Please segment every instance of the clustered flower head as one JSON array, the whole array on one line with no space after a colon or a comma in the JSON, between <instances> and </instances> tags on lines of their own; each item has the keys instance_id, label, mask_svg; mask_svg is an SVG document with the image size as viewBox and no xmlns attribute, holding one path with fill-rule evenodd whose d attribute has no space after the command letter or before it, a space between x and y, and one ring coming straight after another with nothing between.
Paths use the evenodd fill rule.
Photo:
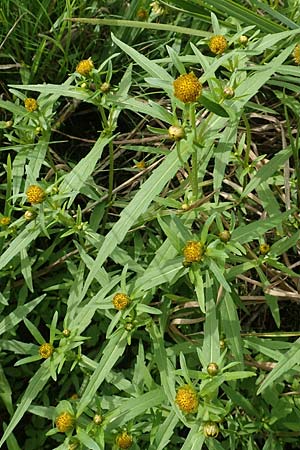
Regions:
<instances>
[{"instance_id":1,"label":"clustered flower head","mask_svg":"<svg viewBox=\"0 0 300 450\"><path fill-rule=\"evenodd\" d=\"M37 101L33 98L26 98L24 101L24 105L27 111L32 112L36 111L38 109L38 105Z\"/></svg>"},{"instance_id":2,"label":"clustered flower head","mask_svg":"<svg viewBox=\"0 0 300 450\"><path fill-rule=\"evenodd\" d=\"M188 385L183 386L178 388L176 396L175 401L179 408L179 409L185 413L191 413L196 412L197 409L199 404L198 398L196 393L192 387Z\"/></svg>"},{"instance_id":3,"label":"clustered flower head","mask_svg":"<svg viewBox=\"0 0 300 450\"><path fill-rule=\"evenodd\" d=\"M48 343L43 343L39 348L39 353L42 358L47 359L52 356L52 355L54 352L54 348L52 344Z\"/></svg>"},{"instance_id":4,"label":"clustered flower head","mask_svg":"<svg viewBox=\"0 0 300 450\"><path fill-rule=\"evenodd\" d=\"M26 193L27 199L29 203L34 204L38 204L43 202L45 198L45 192L40 186L36 185L30 185L27 190Z\"/></svg>"},{"instance_id":5,"label":"clustered flower head","mask_svg":"<svg viewBox=\"0 0 300 450\"><path fill-rule=\"evenodd\" d=\"M292 54L293 56L294 62L299 65L300 65L300 44L297 44L294 49Z\"/></svg>"},{"instance_id":6,"label":"clustered flower head","mask_svg":"<svg viewBox=\"0 0 300 450\"><path fill-rule=\"evenodd\" d=\"M199 262L201 259L204 253L204 248L202 243L198 241L188 241L185 246L183 250L183 253L186 264L187 263Z\"/></svg>"},{"instance_id":7,"label":"clustered flower head","mask_svg":"<svg viewBox=\"0 0 300 450\"><path fill-rule=\"evenodd\" d=\"M144 8L139 8L138 12L137 13L137 18L140 20L146 20L148 17L148 11Z\"/></svg>"},{"instance_id":8,"label":"clustered flower head","mask_svg":"<svg viewBox=\"0 0 300 450\"><path fill-rule=\"evenodd\" d=\"M115 308L115 309L119 310L123 310L129 305L130 301L130 300L129 296L123 293L119 293L115 294L112 301Z\"/></svg>"},{"instance_id":9,"label":"clustered flower head","mask_svg":"<svg viewBox=\"0 0 300 450\"><path fill-rule=\"evenodd\" d=\"M0 224L1 226L5 226L9 225L11 221L10 217L6 216L3 216L0 220Z\"/></svg>"},{"instance_id":10,"label":"clustered flower head","mask_svg":"<svg viewBox=\"0 0 300 450\"><path fill-rule=\"evenodd\" d=\"M259 250L262 255L264 255L268 253L270 249L270 248L269 244L265 243L263 243L259 246Z\"/></svg>"},{"instance_id":11,"label":"clustered flower head","mask_svg":"<svg viewBox=\"0 0 300 450\"><path fill-rule=\"evenodd\" d=\"M211 52L218 55L223 54L227 47L227 42L226 38L222 35L215 35L210 39L209 44L208 43Z\"/></svg>"},{"instance_id":12,"label":"clustered flower head","mask_svg":"<svg viewBox=\"0 0 300 450\"><path fill-rule=\"evenodd\" d=\"M127 449L131 447L133 443L133 439L131 435L126 431L121 432L116 438L116 443L120 449Z\"/></svg>"},{"instance_id":13,"label":"clustered flower head","mask_svg":"<svg viewBox=\"0 0 300 450\"><path fill-rule=\"evenodd\" d=\"M76 68L76 72L83 76L88 76L94 67L93 61L89 58L90 59L82 60L77 64Z\"/></svg>"},{"instance_id":14,"label":"clustered flower head","mask_svg":"<svg viewBox=\"0 0 300 450\"><path fill-rule=\"evenodd\" d=\"M174 95L180 100L185 103L195 102L201 94L202 90L202 85L198 79L192 71L191 73L187 74L183 74L178 77L173 83L174 91Z\"/></svg>"},{"instance_id":15,"label":"clustered flower head","mask_svg":"<svg viewBox=\"0 0 300 450\"><path fill-rule=\"evenodd\" d=\"M75 420L73 415L66 411L65 411L58 416L55 421L56 427L60 433L61 432L64 433L72 429L74 425Z\"/></svg>"}]
</instances>

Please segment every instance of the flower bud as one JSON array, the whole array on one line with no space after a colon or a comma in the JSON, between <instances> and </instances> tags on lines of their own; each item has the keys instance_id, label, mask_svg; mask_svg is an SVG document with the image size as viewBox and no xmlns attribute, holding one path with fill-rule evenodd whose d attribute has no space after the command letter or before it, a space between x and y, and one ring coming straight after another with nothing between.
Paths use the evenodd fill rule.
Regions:
<instances>
[{"instance_id":1,"label":"flower bud","mask_svg":"<svg viewBox=\"0 0 300 450\"><path fill-rule=\"evenodd\" d=\"M219 428L217 423L215 422L209 421L211 422L206 422L203 427L203 432L205 437L207 438L212 437L210 438L215 438L218 436L219 432Z\"/></svg>"},{"instance_id":2,"label":"flower bud","mask_svg":"<svg viewBox=\"0 0 300 450\"><path fill-rule=\"evenodd\" d=\"M241 45L246 45L248 41L248 37L246 35L242 35L239 37L239 41Z\"/></svg>"},{"instance_id":3,"label":"flower bud","mask_svg":"<svg viewBox=\"0 0 300 450\"><path fill-rule=\"evenodd\" d=\"M234 97L235 93L233 88L229 86L228 86L223 89L223 94L225 98L229 99Z\"/></svg>"},{"instance_id":4,"label":"flower bud","mask_svg":"<svg viewBox=\"0 0 300 450\"><path fill-rule=\"evenodd\" d=\"M104 82L100 87L101 92L103 93L107 93L110 89L110 84L108 82Z\"/></svg>"},{"instance_id":5,"label":"flower bud","mask_svg":"<svg viewBox=\"0 0 300 450\"><path fill-rule=\"evenodd\" d=\"M168 130L169 137L174 140L177 141L178 141L185 137L185 133L183 128L178 126L170 126Z\"/></svg>"},{"instance_id":6,"label":"flower bud","mask_svg":"<svg viewBox=\"0 0 300 450\"><path fill-rule=\"evenodd\" d=\"M231 236L230 232L227 230L225 230L219 233L219 238L222 242L226 243L227 242L230 240Z\"/></svg>"},{"instance_id":7,"label":"flower bud","mask_svg":"<svg viewBox=\"0 0 300 450\"><path fill-rule=\"evenodd\" d=\"M103 417L99 414L95 414L93 418L93 422L97 425L100 425L103 421Z\"/></svg>"},{"instance_id":8,"label":"flower bud","mask_svg":"<svg viewBox=\"0 0 300 450\"><path fill-rule=\"evenodd\" d=\"M127 449L131 447L133 443L133 439L131 435L126 432L128 431L124 431L118 435L116 439L116 443L119 448L122 449Z\"/></svg>"},{"instance_id":9,"label":"flower bud","mask_svg":"<svg viewBox=\"0 0 300 450\"><path fill-rule=\"evenodd\" d=\"M212 362L208 364L207 368L207 372L211 377L212 375L212 377L217 375L219 371L219 368L217 364L213 362Z\"/></svg>"}]
</instances>

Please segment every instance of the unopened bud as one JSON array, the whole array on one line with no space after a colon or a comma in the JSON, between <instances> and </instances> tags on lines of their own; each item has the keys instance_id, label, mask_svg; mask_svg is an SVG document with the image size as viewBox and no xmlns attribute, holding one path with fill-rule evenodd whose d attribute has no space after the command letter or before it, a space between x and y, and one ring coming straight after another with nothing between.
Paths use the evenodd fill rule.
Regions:
<instances>
[{"instance_id":1,"label":"unopened bud","mask_svg":"<svg viewBox=\"0 0 300 450\"><path fill-rule=\"evenodd\" d=\"M185 135L184 129L182 127L176 126L170 126L168 130L168 135L169 133L170 138L176 141L178 141L182 139Z\"/></svg>"}]
</instances>

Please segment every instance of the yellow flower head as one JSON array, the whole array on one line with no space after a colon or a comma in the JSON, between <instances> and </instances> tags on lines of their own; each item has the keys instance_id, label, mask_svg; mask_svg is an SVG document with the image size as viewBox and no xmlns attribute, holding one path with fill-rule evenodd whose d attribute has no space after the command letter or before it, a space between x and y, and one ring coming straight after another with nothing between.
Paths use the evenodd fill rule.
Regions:
<instances>
[{"instance_id":1,"label":"yellow flower head","mask_svg":"<svg viewBox=\"0 0 300 450\"><path fill-rule=\"evenodd\" d=\"M148 11L144 8L139 8L139 10L137 12L137 16L138 20L142 20L142 21L147 19L148 17Z\"/></svg>"},{"instance_id":2,"label":"yellow flower head","mask_svg":"<svg viewBox=\"0 0 300 450\"><path fill-rule=\"evenodd\" d=\"M175 401L179 408L179 409L185 413L191 413L196 412L199 403L198 400L197 395L193 388L188 385L187 385L180 387L177 391Z\"/></svg>"},{"instance_id":3,"label":"yellow flower head","mask_svg":"<svg viewBox=\"0 0 300 450\"><path fill-rule=\"evenodd\" d=\"M223 53L226 50L227 46L227 42L226 38L222 35L214 35L210 40L208 45L212 53L219 55Z\"/></svg>"},{"instance_id":4,"label":"yellow flower head","mask_svg":"<svg viewBox=\"0 0 300 450\"><path fill-rule=\"evenodd\" d=\"M202 85L198 79L192 71L191 73L187 74L183 74L178 77L173 83L174 90L174 94L177 98L185 103L195 102L201 94L202 90Z\"/></svg>"},{"instance_id":5,"label":"yellow flower head","mask_svg":"<svg viewBox=\"0 0 300 450\"><path fill-rule=\"evenodd\" d=\"M57 417L55 421L56 427L60 433L61 432L64 433L72 429L74 425L75 420L73 415L72 415L68 412L63 412Z\"/></svg>"},{"instance_id":6,"label":"yellow flower head","mask_svg":"<svg viewBox=\"0 0 300 450\"><path fill-rule=\"evenodd\" d=\"M144 160L142 160L137 162L136 161L135 167L139 169L140 170L144 170L146 168L146 164Z\"/></svg>"},{"instance_id":7,"label":"yellow flower head","mask_svg":"<svg viewBox=\"0 0 300 450\"><path fill-rule=\"evenodd\" d=\"M28 202L32 204L36 204L41 203L44 201L45 197L45 192L42 188L37 185L32 185L28 187L26 194Z\"/></svg>"},{"instance_id":8,"label":"yellow flower head","mask_svg":"<svg viewBox=\"0 0 300 450\"><path fill-rule=\"evenodd\" d=\"M130 435L125 431L121 432L116 438L116 443L120 449L127 449L131 447L133 443L133 439L131 435Z\"/></svg>"},{"instance_id":9,"label":"yellow flower head","mask_svg":"<svg viewBox=\"0 0 300 450\"><path fill-rule=\"evenodd\" d=\"M126 294L122 293L118 293L116 294L115 294L112 301L115 308L115 309L119 310L123 310L129 305L130 299Z\"/></svg>"},{"instance_id":10,"label":"yellow flower head","mask_svg":"<svg viewBox=\"0 0 300 450\"><path fill-rule=\"evenodd\" d=\"M93 61L89 58L90 59L82 60L80 61L76 67L76 72L80 74L81 75L85 76L89 75L92 70L94 67Z\"/></svg>"},{"instance_id":11,"label":"yellow flower head","mask_svg":"<svg viewBox=\"0 0 300 450\"><path fill-rule=\"evenodd\" d=\"M6 216L3 216L0 220L0 224L1 226L5 226L9 225L11 221L10 217Z\"/></svg>"},{"instance_id":12,"label":"yellow flower head","mask_svg":"<svg viewBox=\"0 0 300 450\"><path fill-rule=\"evenodd\" d=\"M292 54L293 56L294 62L299 65L300 65L300 44L297 44L294 49Z\"/></svg>"},{"instance_id":13,"label":"yellow flower head","mask_svg":"<svg viewBox=\"0 0 300 450\"><path fill-rule=\"evenodd\" d=\"M202 243L198 241L188 241L185 246L183 250L185 261L187 263L199 262L201 259L204 253L204 248Z\"/></svg>"},{"instance_id":14,"label":"yellow flower head","mask_svg":"<svg viewBox=\"0 0 300 450\"><path fill-rule=\"evenodd\" d=\"M259 246L259 250L262 255L264 255L268 253L270 249L270 246L268 244L264 243L263 243Z\"/></svg>"},{"instance_id":15,"label":"yellow flower head","mask_svg":"<svg viewBox=\"0 0 300 450\"><path fill-rule=\"evenodd\" d=\"M26 98L24 101L24 105L27 111L32 112L36 111L38 109L38 105L37 101L33 98Z\"/></svg>"},{"instance_id":16,"label":"yellow flower head","mask_svg":"<svg viewBox=\"0 0 300 450\"><path fill-rule=\"evenodd\" d=\"M203 430L204 436L208 438L208 437L215 438L218 436L219 432L219 428L217 423L215 422L206 422L203 427Z\"/></svg>"},{"instance_id":17,"label":"yellow flower head","mask_svg":"<svg viewBox=\"0 0 300 450\"><path fill-rule=\"evenodd\" d=\"M39 348L39 353L42 358L47 359L52 356L52 355L54 352L54 347L49 343L43 343Z\"/></svg>"}]
</instances>

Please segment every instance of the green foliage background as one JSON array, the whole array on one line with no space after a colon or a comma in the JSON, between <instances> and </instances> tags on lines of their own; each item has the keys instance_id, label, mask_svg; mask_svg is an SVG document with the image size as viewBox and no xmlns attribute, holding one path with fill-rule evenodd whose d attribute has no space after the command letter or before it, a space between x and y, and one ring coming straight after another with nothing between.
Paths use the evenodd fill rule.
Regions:
<instances>
[{"instance_id":1,"label":"green foliage background","mask_svg":"<svg viewBox=\"0 0 300 450\"><path fill-rule=\"evenodd\" d=\"M119 449L117 437L124 429L134 439L130 448L155 450L244 449L281 450L299 447L299 233L300 176L299 155L299 76L295 48L299 41L299 6L297 1L277 2L190 1L146 2L26 1L10 0L0 7L1 26L0 63L3 91L0 101L1 114L0 267L0 387L1 447L9 449ZM193 71L204 87L197 103L185 104L174 95L173 82L179 75ZM179 386L192 385L200 404L196 413L184 414L175 398ZM182 252L189 241L201 242L205 252L200 260L187 265ZM224 35L229 45L223 55L211 54L208 44L212 35ZM29 205L25 192L31 185L39 185L47 196L42 203ZM55 425L57 417L67 410L75 419L75 425L62 434ZM131 297L129 307L117 312L112 299L118 291ZM95 68L85 77L75 71L79 61L91 57ZM167 133L170 126L184 127L185 137L175 143ZM46 343L54 347L52 356L43 360L38 349ZM25 98L36 98L39 108L31 113L24 106ZM217 374L207 370L210 363L217 363ZM233 88L233 96L226 95L227 87ZM225 229L230 239L221 239Z\"/></svg>"}]
</instances>

